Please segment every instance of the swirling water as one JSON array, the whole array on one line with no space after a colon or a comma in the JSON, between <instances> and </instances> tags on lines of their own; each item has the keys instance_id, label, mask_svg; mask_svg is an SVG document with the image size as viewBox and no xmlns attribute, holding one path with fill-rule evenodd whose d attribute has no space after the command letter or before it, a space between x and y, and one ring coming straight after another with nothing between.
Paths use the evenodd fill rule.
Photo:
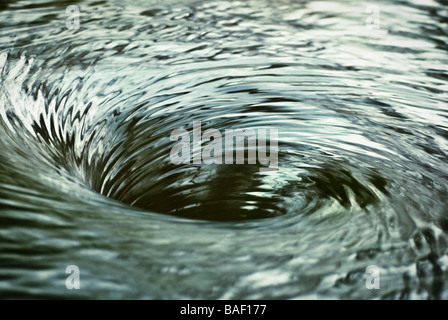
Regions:
<instances>
[{"instance_id":1,"label":"swirling water","mask_svg":"<svg viewBox=\"0 0 448 320\"><path fill-rule=\"evenodd\" d=\"M5 298L281 299L317 298L448 299L448 255L448 141L447 2L442 0L314 1L283 0L213 1L58 1L1 1L0 16L0 297ZM265 128L279 131L279 170L262 175L256 165L175 165L170 162L170 131L179 128L191 130L193 121L201 121L204 129ZM65 267L77 264L81 273L81 289L70 291L65 288ZM365 284L367 265L380 267L380 290L368 290ZM79 31L66 29L67 5L78 5L81 16ZM379 24L372 29L365 26L371 4L379 8Z\"/></svg>"}]
</instances>

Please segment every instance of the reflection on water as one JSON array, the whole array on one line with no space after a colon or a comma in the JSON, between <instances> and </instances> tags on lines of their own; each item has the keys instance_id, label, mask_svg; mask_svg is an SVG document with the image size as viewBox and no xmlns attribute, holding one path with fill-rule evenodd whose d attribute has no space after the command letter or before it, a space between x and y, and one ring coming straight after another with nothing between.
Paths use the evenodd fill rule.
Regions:
<instances>
[{"instance_id":1,"label":"reflection on water","mask_svg":"<svg viewBox=\"0 0 448 320\"><path fill-rule=\"evenodd\" d=\"M43 1L1 1L0 19L0 298L191 298L230 299L251 298L359 298L448 299L448 257L448 198L447 27L448 11L441 1L376 1L380 20L369 20L369 2L349 1L156 1ZM262 174L257 165L174 165L170 160L170 133L175 129L192 130L193 121L201 121L203 129L276 129L279 133L279 170ZM81 270L81 291L68 291L65 286L65 267L76 264ZM81 11L80 30L66 30L66 6L75 4ZM370 264L380 267L381 289L366 290L366 269Z\"/></svg>"}]
</instances>

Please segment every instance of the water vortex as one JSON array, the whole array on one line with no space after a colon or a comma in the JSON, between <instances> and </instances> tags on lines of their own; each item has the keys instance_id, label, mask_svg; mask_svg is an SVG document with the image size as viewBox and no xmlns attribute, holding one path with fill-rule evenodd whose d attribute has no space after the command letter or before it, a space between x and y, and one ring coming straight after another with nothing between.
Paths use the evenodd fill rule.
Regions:
<instances>
[{"instance_id":1,"label":"water vortex","mask_svg":"<svg viewBox=\"0 0 448 320\"><path fill-rule=\"evenodd\" d=\"M81 28L75 32L65 28L65 3L58 1L31 3L6 1L0 10L0 99L0 280L0 297L170 298L245 299L288 298L363 298L448 299L447 194L448 180L447 11L440 0L423 6L416 1L380 1L381 29L372 31L365 26L365 6L356 2L280 1L274 5L267 1L194 1L121 4L117 1L102 2L78 1L82 14ZM278 170L262 174L259 164L172 164L170 133L177 128L192 132L194 121L201 121L203 131L213 128L223 132L227 129L278 130ZM76 264L84 271L85 291L67 293L63 283L65 265ZM370 264L381 267L381 290L366 290L365 271Z\"/></svg>"}]
</instances>

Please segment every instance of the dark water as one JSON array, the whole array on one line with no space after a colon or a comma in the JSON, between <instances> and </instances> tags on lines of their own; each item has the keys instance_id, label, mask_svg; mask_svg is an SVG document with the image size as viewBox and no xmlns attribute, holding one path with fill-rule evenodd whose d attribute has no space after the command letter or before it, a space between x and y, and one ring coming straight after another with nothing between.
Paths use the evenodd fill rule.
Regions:
<instances>
[{"instance_id":1,"label":"dark water","mask_svg":"<svg viewBox=\"0 0 448 320\"><path fill-rule=\"evenodd\" d=\"M204 298L208 299L323 298L448 299L448 141L447 2L442 0L386 1L159 1L1 1L0 8L0 298ZM175 165L170 162L170 131L179 128L191 130L193 121L201 121L204 129L265 128L279 131L279 171L261 174L257 165ZM65 267L77 264L81 273L81 290L65 289ZM80 30L66 29L66 7L74 3L81 11ZM380 267L380 290L368 290L365 284L369 264ZM376 5L380 11L379 29L366 28L367 6Z\"/></svg>"}]
</instances>

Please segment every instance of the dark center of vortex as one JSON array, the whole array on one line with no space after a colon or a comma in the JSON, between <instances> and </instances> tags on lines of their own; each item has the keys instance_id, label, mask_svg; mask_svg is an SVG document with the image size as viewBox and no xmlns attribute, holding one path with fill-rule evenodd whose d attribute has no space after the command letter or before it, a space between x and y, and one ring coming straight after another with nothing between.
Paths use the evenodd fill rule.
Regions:
<instances>
[{"instance_id":1,"label":"dark center of vortex","mask_svg":"<svg viewBox=\"0 0 448 320\"><path fill-rule=\"evenodd\" d=\"M92 189L110 198L132 206L153 212L194 219L224 221L232 221L269 218L281 215L286 212L282 207L282 197L265 181L266 177L260 174L260 165L238 164L229 165L221 164L204 165L173 164L170 160L170 151L174 144L169 139L172 128L167 129L162 126L163 120L136 124L139 119L134 118L132 123L126 123L123 136L115 135L115 140L108 140L109 149L103 150L102 154L96 157L97 161L89 168L88 183Z\"/></svg>"},{"instance_id":2,"label":"dark center of vortex","mask_svg":"<svg viewBox=\"0 0 448 320\"><path fill-rule=\"evenodd\" d=\"M125 134L115 136L115 140L109 141L110 149L104 150L94 165L90 166L89 185L96 191L114 200L152 212L194 219L221 221L233 221L272 218L286 214L305 214L304 210L315 212L328 201L337 202L346 209L355 203L362 208L378 202L377 192L385 193L386 181L374 172L353 175L357 168L346 163L334 160L316 152L316 158L323 158L319 165L300 167L302 159L298 156L279 153L279 171L266 175L260 173L258 165L241 164L185 165L175 165L169 160L170 151L173 146L169 139L169 130L161 126L164 121L151 120L149 123L133 125L139 121L135 119L124 128Z\"/></svg>"},{"instance_id":3,"label":"dark center of vortex","mask_svg":"<svg viewBox=\"0 0 448 320\"><path fill-rule=\"evenodd\" d=\"M123 186L111 193L109 197L127 204L150 211L194 219L222 221L231 221L268 218L285 214L284 210L279 206L281 198L263 188L262 178L258 176L258 166L217 165L212 167L181 167L171 166L145 176L140 179L134 180L123 177L123 181L115 181Z\"/></svg>"},{"instance_id":4,"label":"dark center of vortex","mask_svg":"<svg viewBox=\"0 0 448 320\"><path fill-rule=\"evenodd\" d=\"M354 178L351 173L337 164L329 164L324 168L309 169L307 175L303 176L294 175L283 177L284 181L280 181L275 177L267 177L259 174L259 167L255 165L217 165L203 166L183 165L177 166L157 159L157 154L149 156L143 165L131 157L123 162L123 166L97 189L102 194L126 204L152 212L194 219L218 221L230 221L264 219L283 215L287 213L304 214L303 208L308 208L310 215L327 201L337 202L346 209L355 203L362 208L379 202L373 188L385 193L386 181L378 176L368 177L368 181L361 182Z\"/></svg>"}]
</instances>

